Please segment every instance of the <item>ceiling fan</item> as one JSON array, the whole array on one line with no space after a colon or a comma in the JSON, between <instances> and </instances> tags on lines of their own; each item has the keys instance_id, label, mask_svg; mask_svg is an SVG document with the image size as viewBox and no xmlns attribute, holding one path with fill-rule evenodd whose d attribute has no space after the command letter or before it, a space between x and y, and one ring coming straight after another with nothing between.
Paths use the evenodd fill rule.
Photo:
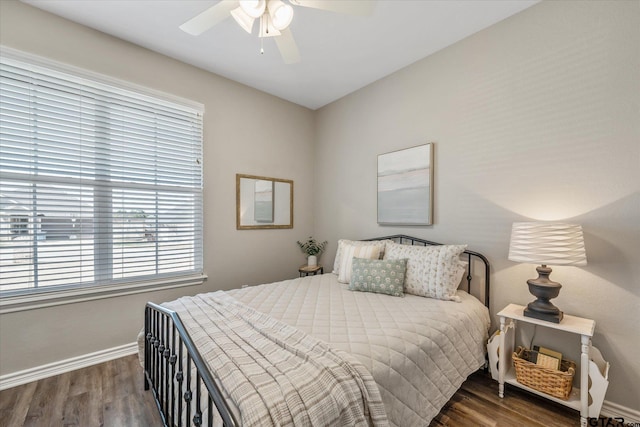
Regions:
<instances>
[{"instance_id":1,"label":"ceiling fan","mask_svg":"<svg viewBox=\"0 0 640 427\"><path fill-rule=\"evenodd\" d=\"M292 5L312 8L355 15L371 15L376 0L289 0L289 4L281 0L221 0L220 2L182 24L179 28L189 34L196 36L201 34L231 16L235 19L242 28L251 34L256 19L259 19L259 30L258 34L259 38L273 37L285 63L295 63L300 61L300 54L290 29L288 28L293 18L294 11Z\"/></svg>"}]
</instances>

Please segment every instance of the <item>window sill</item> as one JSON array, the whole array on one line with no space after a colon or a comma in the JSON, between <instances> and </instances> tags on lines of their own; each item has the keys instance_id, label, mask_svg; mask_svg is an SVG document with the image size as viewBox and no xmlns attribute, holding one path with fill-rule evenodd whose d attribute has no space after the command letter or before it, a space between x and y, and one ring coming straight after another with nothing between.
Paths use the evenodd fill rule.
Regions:
<instances>
[{"instance_id":1,"label":"window sill","mask_svg":"<svg viewBox=\"0 0 640 427\"><path fill-rule=\"evenodd\" d=\"M193 275L183 277L152 281L137 282L122 284L73 289L27 295L19 295L0 299L0 314L37 309L41 308L87 301L168 289L181 287L201 285L207 279L207 275Z\"/></svg>"}]
</instances>

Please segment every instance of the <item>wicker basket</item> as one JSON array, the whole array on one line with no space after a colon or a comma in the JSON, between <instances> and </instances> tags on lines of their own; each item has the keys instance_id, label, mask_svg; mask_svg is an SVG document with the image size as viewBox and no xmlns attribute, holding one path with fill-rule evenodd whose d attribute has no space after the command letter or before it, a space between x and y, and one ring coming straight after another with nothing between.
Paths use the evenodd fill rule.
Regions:
<instances>
[{"instance_id":1,"label":"wicker basket","mask_svg":"<svg viewBox=\"0 0 640 427\"><path fill-rule=\"evenodd\" d=\"M575 362L568 360L562 360L560 370L554 370L545 368L528 361L529 355L532 351L519 346L513 354L513 361L516 372L516 378L518 382L531 388L558 398L564 400L568 399L572 389L572 383L576 368Z\"/></svg>"}]
</instances>

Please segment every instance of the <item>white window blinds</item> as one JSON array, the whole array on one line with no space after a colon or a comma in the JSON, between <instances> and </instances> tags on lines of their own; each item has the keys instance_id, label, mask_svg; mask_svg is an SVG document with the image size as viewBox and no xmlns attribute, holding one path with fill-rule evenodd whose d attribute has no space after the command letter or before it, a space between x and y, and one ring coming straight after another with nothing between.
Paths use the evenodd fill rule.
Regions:
<instances>
[{"instance_id":1,"label":"white window blinds","mask_svg":"<svg viewBox=\"0 0 640 427\"><path fill-rule=\"evenodd\" d=\"M62 290L72 287L97 286L171 278L202 273L202 110L99 81L2 56L0 62L0 294L5 296L30 292Z\"/></svg>"}]
</instances>

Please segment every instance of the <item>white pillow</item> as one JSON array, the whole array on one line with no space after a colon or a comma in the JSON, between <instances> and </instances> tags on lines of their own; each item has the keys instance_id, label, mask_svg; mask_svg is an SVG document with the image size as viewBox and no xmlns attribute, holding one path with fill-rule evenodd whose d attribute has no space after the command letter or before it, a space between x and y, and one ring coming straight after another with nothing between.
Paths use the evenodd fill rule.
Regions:
<instances>
[{"instance_id":1,"label":"white pillow","mask_svg":"<svg viewBox=\"0 0 640 427\"><path fill-rule=\"evenodd\" d=\"M466 284L466 278L465 274L468 266L468 262L464 261L459 261L458 267L457 267L455 279L454 279L457 284L456 289L458 289L462 284L464 278Z\"/></svg>"},{"instance_id":2,"label":"white pillow","mask_svg":"<svg viewBox=\"0 0 640 427\"><path fill-rule=\"evenodd\" d=\"M349 245L354 246L370 246L372 245L380 247L380 258L381 260L384 253L385 244L394 242L391 240L359 241L355 241L343 239L338 240L338 246L334 262L333 271L334 274L339 275L340 273L340 266L343 262L343 258L344 248Z\"/></svg>"},{"instance_id":3,"label":"white pillow","mask_svg":"<svg viewBox=\"0 0 640 427\"><path fill-rule=\"evenodd\" d=\"M349 283L351 279L352 263L354 258L379 259L381 251L381 245L358 245L344 244L341 256L340 265L339 264L338 282L343 283Z\"/></svg>"},{"instance_id":4,"label":"white pillow","mask_svg":"<svg viewBox=\"0 0 640 427\"><path fill-rule=\"evenodd\" d=\"M460 301L459 297L455 295L464 271L462 264L459 258L460 254L466 249L466 245L415 246L392 243L386 245L384 259L408 259L405 280L405 292L410 294L434 298L443 300Z\"/></svg>"}]
</instances>

